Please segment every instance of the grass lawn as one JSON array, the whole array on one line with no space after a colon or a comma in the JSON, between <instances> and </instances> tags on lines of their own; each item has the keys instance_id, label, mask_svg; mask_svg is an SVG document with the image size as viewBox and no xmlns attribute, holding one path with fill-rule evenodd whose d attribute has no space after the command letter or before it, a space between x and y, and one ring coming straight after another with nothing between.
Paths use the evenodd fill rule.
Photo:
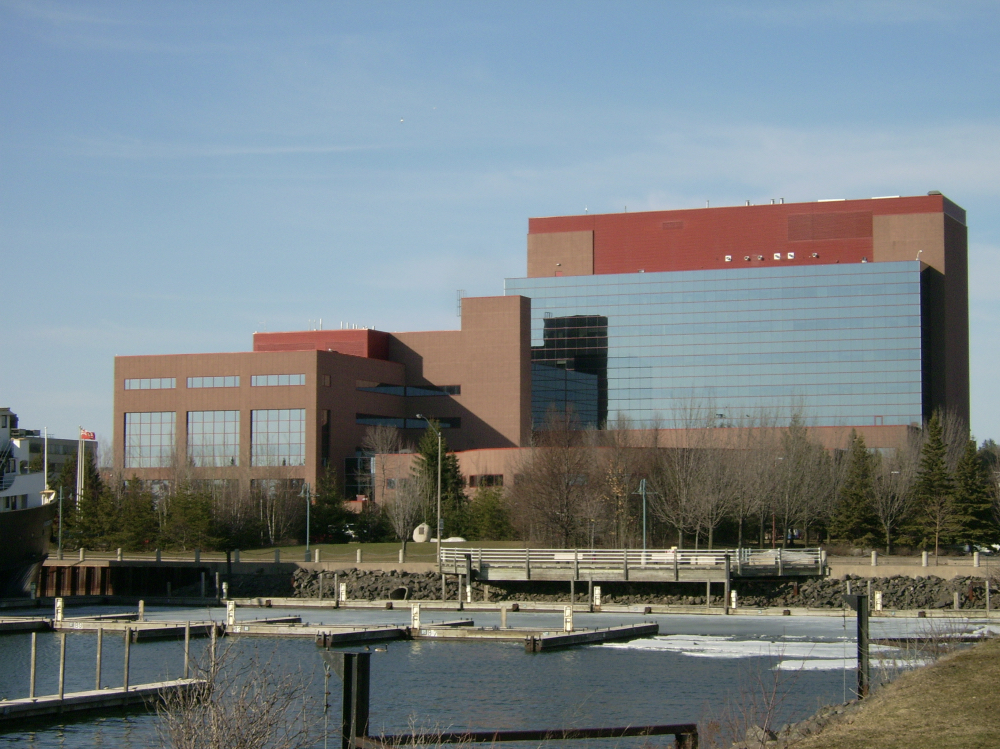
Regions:
<instances>
[{"instance_id":1,"label":"grass lawn","mask_svg":"<svg viewBox=\"0 0 1000 749\"><path fill-rule=\"evenodd\" d=\"M854 722L831 725L821 733L794 745L795 749L918 749L924 747L939 749L994 749L1000 746L1000 640L992 640L944 658L931 666L907 673L875 694L868 705L854 717Z\"/></svg>"},{"instance_id":2,"label":"grass lawn","mask_svg":"<svg viewBox=\"0 0 1000 749\"><path fill-rule=\"evenodd\" d=\"M397 542L382 543L314 544L311 549L321 549L321 562L355 562L358 549L362 550L362 562L397 562L401 544ZM280 549L282 561L300 561L304 559L305 545L245 550L241 550L241 560L273 560L275 548ZM406 549L406 562L436 562L436 544L408 542ZM442 544L448 548L525 548L522 542L503 541L497 542L477 541L473 542Z\"/></svg>"}]
</instances>

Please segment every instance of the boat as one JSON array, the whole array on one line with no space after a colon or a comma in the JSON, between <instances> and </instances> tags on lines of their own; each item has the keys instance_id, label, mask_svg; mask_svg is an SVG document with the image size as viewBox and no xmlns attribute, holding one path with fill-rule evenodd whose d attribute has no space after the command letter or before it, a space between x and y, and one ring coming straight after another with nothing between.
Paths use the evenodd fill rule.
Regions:
<instances>
[{"instance_id":1,"label":"boat","mask_svg":"<svg viewBox=\"0 0 1000 749\"><path fill-rule=\"evenodd\" d=\"M0 598L31 596L31 584L37 580L39 569L47 556L57 506L52 500L54 493L47 490L44 471L30 471L31 442L39 437L37 431L17 429L17 415L6 408L0 408Z\"/></svg>"}]
</instances>

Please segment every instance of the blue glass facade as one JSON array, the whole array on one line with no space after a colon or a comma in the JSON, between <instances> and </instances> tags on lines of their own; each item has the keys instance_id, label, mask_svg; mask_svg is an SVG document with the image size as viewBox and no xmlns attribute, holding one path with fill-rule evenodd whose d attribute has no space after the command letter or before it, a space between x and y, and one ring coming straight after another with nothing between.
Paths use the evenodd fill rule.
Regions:
<instances>
[{"instance_id":1,"label":"blue glass facade","mask_svg":"<svg viewBox=\"0 0 1000 749\"><path fill-rule=\"evenodd\" d=\"M920 262L893 262L507 279L504 293L532 298L532 371L545 367L562 368L597 377L595 404L599 422L626 416L637 426L681 427L693 407L710 410L723 424L749 424L763 412L785 415L796 409L814 426L905 425L922 421L923 373ZM557 376L534 374L532 410L537 424L538 414L582 396L554 393Z\"/></svg>"}]
</instances>

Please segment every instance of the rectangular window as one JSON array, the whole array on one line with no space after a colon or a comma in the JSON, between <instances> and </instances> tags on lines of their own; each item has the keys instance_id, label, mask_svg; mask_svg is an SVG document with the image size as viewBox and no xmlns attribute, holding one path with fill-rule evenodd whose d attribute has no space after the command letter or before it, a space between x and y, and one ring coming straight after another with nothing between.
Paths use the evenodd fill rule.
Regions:
<instances>
[{"instance_id":1,"label":"rectangular window","mask_svg":"<svg viewBox=\"0 0 1000 749\"><path fill-rule=\"evenodd\" d=\"M473 475L469 477L469 487L502 487L504 483L502 474L488 474L484 475Z\"/></svg>"},{"instance_id":2,"label":"rectangular window","mask_svg":"<svg viewBox=\"0 0 1000 749\"><path fill-rule=\"evenodd\" d=\"M235 466L239 464L240 411L197 411L187 413L187 435L189 464L194 467L214 467Z\"/></svg>"},{"instance_id":3,"label":"rectangular window","mask_svg":"<svg viewBox=\"0 0 1000 749\"><path fill-rule=\"evenodd\" d=\"M266 386L284 386L305 385L305 374L281 374L279 375L254 375L251 379L251 386L257 387Z\"/></svg>"},{"instance_id":4,"label":"rectangular window","mask_svg":"<svg viewBox=\"0 0 1000 749\"><path fill-rule=\"evenodd\" d=\"M356 413L356 424L371 426L390 426L402 429L423 429L427 428L427 422L423 419L408 418ZM461 417L431 417L442 428L461 428Z\"/></svg>"},{"instance_id":5,"label":"rectangular window","mask_svg":"<svg viewBox=\"0 0 1000 749\"><path fill-rule=\"evenodd\" d=\"M240 386L240 376L211 376L209 377L191 377L187 378L187 388L191 389L196 388L227 388Z\"/></svg>"},{"instance_id":6,"label":"rectangular window","mask_svg":"<svg viewBox=\"0 0 1000 749\"><path fill-rule=\"evenodd\" d=\"M174 461L176 412L138 412L125 414L124 434L125 438L125 468L154 468L171 466Z\"/></svg>"},{"instance_id":7,"label":"rectangular window","mask_svg":"<svg viewBox=\"0 0 1000 749\"><path fill-rule=\"evenodd\" d=\"M251 415L251 466L305 466L305 409L274 409L272 410L252 410Z\"/></svg>"},{"instance_id":8,"label":"rectangular window","mask_svg":"<svg viewBox=\"0 0 1000 749\"><path fill-rule=\"evenodd\" d=\"M451 395L461 395L461 385L434 386L430 385L424 386L408 386L385 384L381 384L370 386L363 386L359 384L358 390L368 392L409 397L427 397Z\"/></svg>"},{"instance_id":9,"label":"rectangular window","mask_svg":"<svg viewBox=\"0 0 1000 749\"><path fill-rule=\"evenodd\" d=\"M143 378L139 379L126 379L124 382L126 390L141 390L174 389L176 386L176 378Z\"/></svg>"},{"instance_id":10,"label":"rectangular window","mask_svg":"<svg viewBox=\"0 0 1000 749\"><path fill-rule=\"evenodd\" d=\"M331 385L331 376L328 374L324 374L322 377L322 382L324 387L330 387Z\"/></svg>"}]
</instances>

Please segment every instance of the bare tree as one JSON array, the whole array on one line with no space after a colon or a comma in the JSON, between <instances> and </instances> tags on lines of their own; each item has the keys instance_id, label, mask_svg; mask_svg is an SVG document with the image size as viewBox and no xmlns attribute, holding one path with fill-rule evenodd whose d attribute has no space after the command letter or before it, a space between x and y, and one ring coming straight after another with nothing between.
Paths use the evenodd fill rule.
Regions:
<instances>
[{"instance_id":1,"label":"bare tree","mask_svg":"<svg viewBox=\"0 0 1000 749\"><path fill-rule=\"evenodd\" d=\"M173 749L293 749L311 745L321 737L307 715L307 683L301 673L280 673L269 659L263 659L255 647L248 656L240 657L234 646L229 646L206 664L195 668L195 676L203 680L191 689L167 694L157 706L157 730L161 745Z\"/></svg>"},{"instance_id":2,"label":"bare tree","mask_svg":"<svg viewBox=\"0 0 1000 749\"><path fill-rule=\"evenodd\" d=\"M371 456L373 480L372 493L372 502L384 501L388 482L393 476L389 476L385 460L381 456L398 453L401 447L401 438L399 429L393 426L380 425L367 428L362 440L362 449Z\"/></svg>"},{"instance_id":3,"label":"bare tree","mask_svg":"<svg viewBox=\"0 0 1000 749\"><path fill-rule=\"evenodd\" d=\"M586 543L588 525L596 522L599 507L595 497L593 470L594 466L593 451L571 415L551 413L545 428L538 435L538 445L531 450L517 472L518 477L510 491L512 519L522 538L535 542L567 548Z\"/></svg>"},{"instance_id":4,"label":"bare tree","mask_svg":"<svg viewBox=\"0 0 1000 749\"><path fill-rule=\"evenodd\" d=\"M896 533L909 516L913 503L912 489L919 469L922 440L921 433L914 431L909 434L904 445L888 454L877 453L873 478L871 501L872 509L879 521L886 541L886 555L891 554L893 539Z\"/></svg>"},{"instance_id":5,"label":"bare tree","mask_svg":"<svg viewBox=\"0 0 1000 749\"><path fill-rule=\"evenodd\" d=\"M404 555L408 540L417 522L423 514L424 498L429 492L428 487L421 485L426 481L426 477L421 474L415 473L410 477L398 480L392 500L386 503L386 514L397 537L401 542Z\"/></svg>"}]
</instances>

